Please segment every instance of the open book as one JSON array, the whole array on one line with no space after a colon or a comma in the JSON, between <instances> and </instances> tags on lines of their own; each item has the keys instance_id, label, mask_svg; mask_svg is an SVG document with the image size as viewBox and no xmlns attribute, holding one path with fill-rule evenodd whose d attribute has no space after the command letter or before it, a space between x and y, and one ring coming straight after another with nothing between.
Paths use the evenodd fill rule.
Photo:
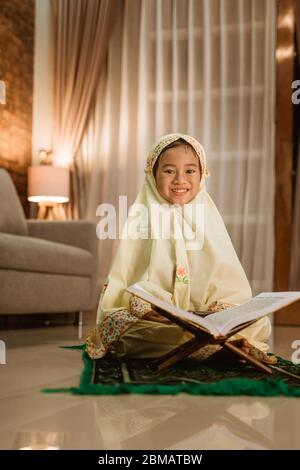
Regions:
<instances>
[{"instance_id":1,"label":"open book","mask_svg":"<svg viewBox=\"0 0 300 470\"><path fill-rule=\"evenodd\" d=\"M204 317L200 313L194 312L189 312L179 308L152 295L137 284L134 284L126 290L150 303L155 307L159 307L159 313L163 314L167 312L172 315L205 331L215 338L224 338L245 327L262 317L272 313L300 299L300 292L274 292L262 293L254 297L247 302L241 305L214 313L210 313Z\"/></svg>"}]
</instances>

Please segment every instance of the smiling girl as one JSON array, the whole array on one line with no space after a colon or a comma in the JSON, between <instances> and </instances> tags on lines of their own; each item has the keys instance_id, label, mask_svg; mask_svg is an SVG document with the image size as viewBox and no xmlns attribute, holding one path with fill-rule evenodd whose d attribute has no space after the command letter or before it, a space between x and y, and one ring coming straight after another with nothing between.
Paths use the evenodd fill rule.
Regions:
<instances>
[{"instance_id":1,"label":"smiling girl","mask_svg":"<svg viewBox=\"0 0 300 470\"><path fill-rule=\"evenodd\" d=\"M149 154L145 170L146 178L133 206L133 214L135 208L142 204L151 210L151 204L163 204L176 227L182 227L177 221L183 221L195 235L195 241L191 248L184 231L179 228L180 237L136 239L121 238L118 249L99 303L97 325L87 338L87 349L92 359L104 356L107 351L113 351L120 356L149 357L157 357L168 352L189 339L191 335L153 311L150 304L128 293L125 289L136 283L155 296L185 310L214 312L242 304L251 298L251 289L243 269L236 254L222 219L205 186L205 179L209 174L207 169L205 152L201 144L192 137L182 134L170 134L161 138ZM270 323L266 316L235 335L231 340L245 339L263 352L269 348L265 342L270 333ZM198 204L204 208L204 221L190 219L183 208L188 207L194 210ZM216 351L203 347L203 358ZM123 231L127 230L126 223Z\"/></svg>"}]
</instances>

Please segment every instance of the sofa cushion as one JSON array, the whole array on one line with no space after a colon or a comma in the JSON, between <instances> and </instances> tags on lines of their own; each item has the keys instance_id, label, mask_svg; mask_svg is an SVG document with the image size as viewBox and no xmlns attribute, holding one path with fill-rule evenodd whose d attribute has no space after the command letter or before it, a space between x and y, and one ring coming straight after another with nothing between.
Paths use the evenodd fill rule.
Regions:
<instances>
[{"instance_id":1,"label":"sofa cushion","mask_svg":"<svg viewBox=\"0 0 300 470\"><path fill-rule=\"evenodd\" d=\"M31 237L0 233L0 269L7 269L47 273L66 274L90 276L95 270L95 261L92 255L88 251L75 247Z\"/></svg>"},{"instance_id":2,"label":"sofa cushion","mask_svg":"<svg viewBox=\"0 0 300 470\"><path fill-rule=\"evenodd\" d=\"M8 270L0 270L0 314L13 314L69 312L73 312L83 310L90 310L95 307L91 295L91 278L86 276L78 276L55 274Z\"/></svg>"},{"instance_id":3,"label":"sofa cushion","mask_svg":"<svg viewBox=\"0 0 300 470\"><path fill-rule=\"evenodd\" d=\"M0 232L2 232L20 235L28 235L28 230L22 206L20 202L16 191L13 183L7 171L3 169L0 169Z\"/></svg>"}]
</instances>

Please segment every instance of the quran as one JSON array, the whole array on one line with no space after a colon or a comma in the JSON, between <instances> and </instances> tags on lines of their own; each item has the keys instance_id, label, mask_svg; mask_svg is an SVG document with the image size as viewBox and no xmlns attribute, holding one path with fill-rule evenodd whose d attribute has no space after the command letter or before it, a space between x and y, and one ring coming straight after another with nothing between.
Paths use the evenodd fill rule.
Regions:
<instances>
[{"instance_id":1,"label":"quran","mask_svg":"<svg viewBox=\"0 0 300 470\"><path fill-rule=\"evenodd\" d=\"M157 360L156 365L158 370L162 370L187 356L207 344L219 344L235 353L245 360L268 373L272 373L271 369L248 355L229 341L230 337L265 316L275 312L292 303L300 299L300 291L274 292L265 292L255 296L243 304L213 313L205 312L192 312L181 309L151 294L136 283L127 289L127 291L150 303L153 309L195 336L192 339L174 349Z\"/></svg>"},{"instance_id":2,"label":"quran","mask_svg":"<svg viewBox=\"0 0 300 470\"><path fill-rule=\"evenodd\" d=\"M213 313L186 311L155 297L142 288L137 283L127 289L131 293L150 303L155 307L158 307L161 314L166 312L211 334L214 338L225 337L234 332L241 329L240 326L244 327L262 317L272 313L300 299L300 291L292 292L270 292L262 293L252 298L247 302L241 305L223 310Z\"/></svg>"}]
</instances>

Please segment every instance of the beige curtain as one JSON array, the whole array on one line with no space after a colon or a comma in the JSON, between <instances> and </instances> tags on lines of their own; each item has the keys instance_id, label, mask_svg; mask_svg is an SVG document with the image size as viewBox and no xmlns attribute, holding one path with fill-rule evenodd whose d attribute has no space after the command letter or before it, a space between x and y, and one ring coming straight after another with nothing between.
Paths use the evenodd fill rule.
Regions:
<instances>
[{"instance_id":1,"label":"beige curtain","mask_svg":"<svg viewBox=\"0 0 300 470\"><path fill-rule=\"evenodd\" d=\"M72 172L73 208L73 216L78 216L79 210L78 200L82 197L79 193L80 187L79 182L82 177L78 175L77 151L85 132L89 115L93 108L96 91L99 86L99 80L105 67L109 40L113 22L118 6L122 0L51 0L54 12L55 40L55 72L53 149L55 153L55 163L62 165L70 164Z\"/></svg>"},{"instance_id":2,"label":"beige curtain","mask_svg":"<svg viewBox=\"0 0 300 470\"><path fill-rule=\"evenodd\" d=\"M88 177L88 189L82 202L83 217L98 221L96 214L96 207L102 203L111 204L116 208L117 222L117 232L119 228L118 212L120 195L128 195L128 205L133 202L137 193L138 184L136 180L143 178L143 160L138 149L138 130L139 98L141 83L139 72L139 64L143 51L143 47L140 43L142 0L126 0L115 19L114 31L109 46L107 69L106 77L103 76L97 93L95 109L91 117L80 148L80 160L85 168L89 168ZM105 281L118 240L107 240L99 241L99 252L100 256L99 267L100 285ZM124 221L120 221L121 226Z\"/></svg>"},{"instance_id":3,"label":"beige curtain","mask_svg":"<svg viewBox=\"0 0 300 470\"><path fill-rule=\"evenodd\" d=\"M273 238L274 144L275 18L276 2L271 0L164 0L124 0L124 10L118 17L109 49L107 78L103 100L97 100L98 115L102 114L97 131L99 146L89 153L87 132L85 148L81 148L87 162L92 158L95 170L91 174L91 188L85 212L96 219L96 207L101 203L113 203L118 213L118 195L127 195L129 204L133 202L144 177L143 169L147 152L154 141L163 134L176 131L193 135L203 144L207 151L211 176L208 181L208 189L222 214L238 254L250 280L254 292L272 290L274 242ZM100 267L102 281L106 276L118 241L105 240L100 242ZM97 129L97 119L96 110L89 124ZM91 131L89 137L94 139Z\"/></svg>"}]
</instances>

